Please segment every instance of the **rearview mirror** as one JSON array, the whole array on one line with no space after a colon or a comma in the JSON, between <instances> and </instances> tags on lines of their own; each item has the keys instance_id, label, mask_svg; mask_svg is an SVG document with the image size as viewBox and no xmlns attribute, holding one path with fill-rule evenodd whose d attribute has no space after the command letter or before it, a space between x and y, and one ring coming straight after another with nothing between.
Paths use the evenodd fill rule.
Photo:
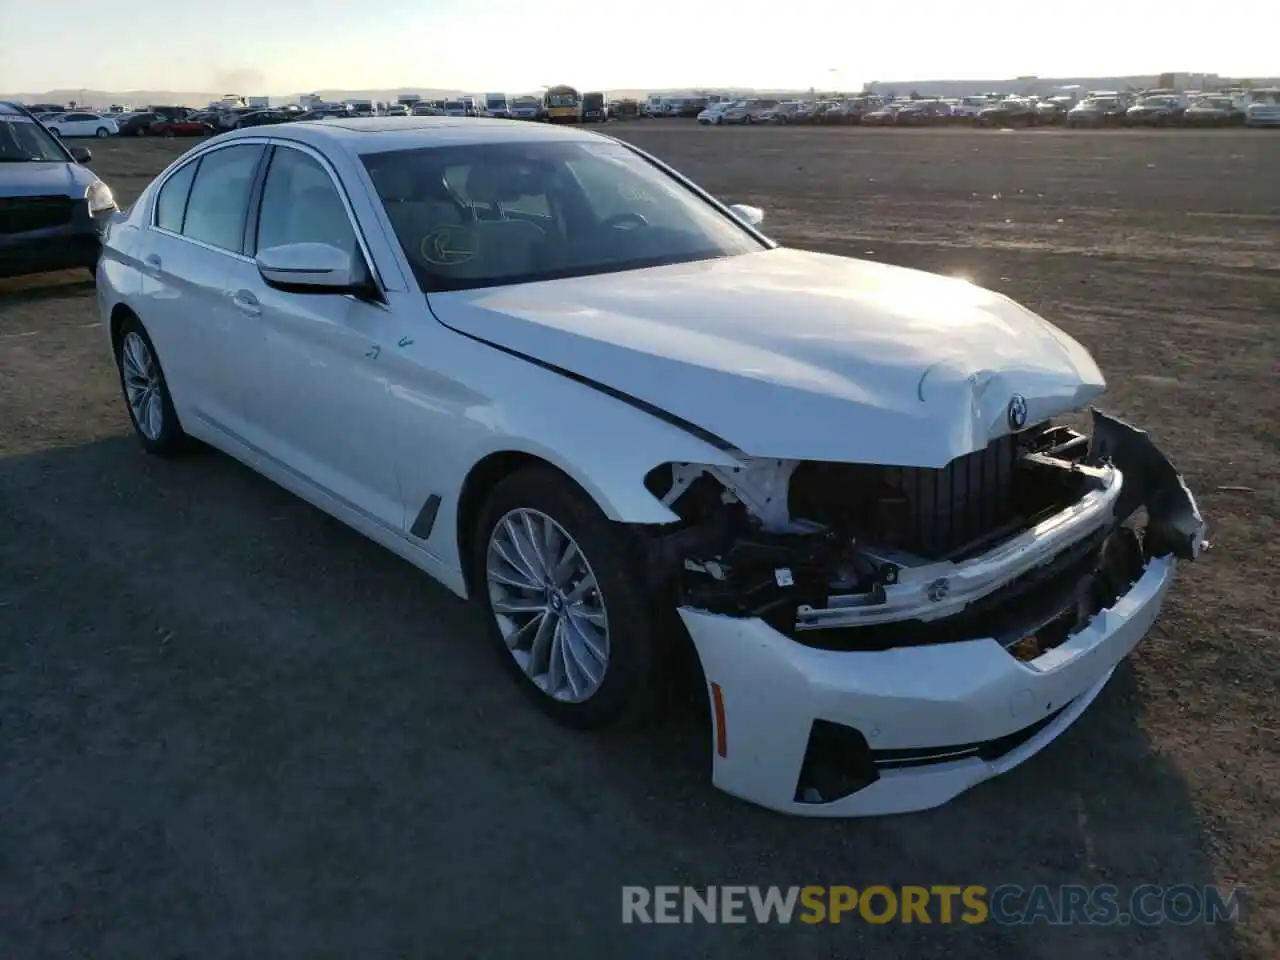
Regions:
<instances>
[{"instance_id":1,"label":"rearview mirror","mask_svg":"<svg viewBox=\"0 0 1280 960\"><path fill-rule=\"evenodd\" d=\"M729 209L738 219L750 226L755 227L759 226L762 222L764 218L764 213L762 209L757 207L743 204L731 204Z\"/></svg>"},{"instance_id":2,"label":"rearview mirror","mask_svg":"<svg viewBox=\"0 0 1280 960\"><path fill-rule=\"evenodd\" d=\"M288 292L303 293L353 293L368 290L369 282L360 263L346 252L328 244L306 242L281 245L259 251L255 259L260 275L269 286Z\"/></svg>"},{"instance_id":3,"label":"rearview mirror","mask_svg":"<svg viewBox=\"0 0 1280 960\"><path fill-rule=\"evenodd\" d=\"M69 149L72 157L76 163L81 164L89 163L92 159L92 155L90 150L83 147L76 146Z\"/></svg>"}]
</instances>

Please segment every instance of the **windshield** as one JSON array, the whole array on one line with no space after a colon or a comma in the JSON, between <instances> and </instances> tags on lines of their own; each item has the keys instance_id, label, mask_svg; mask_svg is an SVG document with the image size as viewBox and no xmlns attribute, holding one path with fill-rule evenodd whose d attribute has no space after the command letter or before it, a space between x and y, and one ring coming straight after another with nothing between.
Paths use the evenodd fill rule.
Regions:
<instances>
[{"instance_id":1,"label":"windshield","mask_svg":"<svg viewBox=\"0 0 1280 960\"><path fill-rule=\"evenodd\" d=\"M437 292L633 270L651 266L733 256L764 249L765 245L735 221L623 144L601 141L525 142L428 148L363 155L363 160L407 258L423 291Z\"/></svg>"},{"instance_id":2,"label":"windshield","mask_svg":"<svg viewBox=\"0 0 1280 960\"><path fill-rule=\"evenodd\" d=\"M446 109L465 109L466 104L462 101L448 101L444 104Z\"/></svg>"},{"instance_id":3,"label":"windshield","mask_svg":"<svg viewBox=\"0 0 1280 960\"><path fill-rule=\"evenodd\" d=\"M0 112L0 162L46 161L67 163L68 158L49 132L38 122L23 115Z\"/></svg>"},{"instance_id":4,"label":"windshield","mask_svg":"<svg viewBox=\"0 0 1280 960\"><path fill-rule=\"evenodd\" d=\"M548 96L548 102L551 107L568 107L575 106L578 102L576 94L556 94Z\"/></svg>"},{"instance_id":5,"label":"windshield","mask_svg":"<svg viewBox=\"0 0 1280 960\"><path fill-rule=\"evenodd\" d=\"M508 104L506 98L502 97L491 97L486 100L486 105L491 108L496 107L504 107Z\"/></svg>"}]
</instances>

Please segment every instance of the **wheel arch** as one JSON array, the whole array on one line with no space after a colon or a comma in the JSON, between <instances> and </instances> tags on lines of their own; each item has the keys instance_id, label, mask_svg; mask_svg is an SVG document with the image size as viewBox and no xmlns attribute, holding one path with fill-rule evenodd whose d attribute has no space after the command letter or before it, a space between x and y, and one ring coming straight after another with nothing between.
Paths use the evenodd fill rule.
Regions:
<instances>
[{"instance_id":1,"label":"wheel arch","mask_svg":"<svg viewBox=\"0 0 1280 960\"><path fill-rule=\"evenodd\" d=\"M492 490L505 479L524 469L543 468L553 472L582 491L598 506L602 506L598 497L576 478L549 460L527 451L509 449L490 453L475 463L465 478L460 489L456 510L455 536L463 582L469 594L475 589L472 545L475 529L485 502Z\"/></svg>"},{"instance_id":2,"label":"wheel arch","mask_svg":"<svg viewBox=\"0 0 1280 960\"><path fill-rule=\"evenodd\" d=\"M109 318L109 331L113 357L118 354L123 326L126 320L131 318L141 323L140 317L125 303L121 302L116 304L112 309Z\"/></svg>"}]
</instances>

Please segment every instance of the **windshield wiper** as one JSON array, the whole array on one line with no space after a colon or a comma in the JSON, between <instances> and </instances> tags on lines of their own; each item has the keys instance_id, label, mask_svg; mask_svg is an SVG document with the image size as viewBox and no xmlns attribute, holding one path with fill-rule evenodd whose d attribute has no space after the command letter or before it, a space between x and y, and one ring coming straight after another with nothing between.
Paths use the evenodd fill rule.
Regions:
<instances>
[{"instance_id":1,"label":"windshield wiper","mask_svg":"<svg viewBox=\"0 0 1280 960\"><path fill-rule=\"evenodd\" d=\"M33 162L43 162L45 158L38 156L15 157L9 156L0 156L0 163Z\"/></svg>"}]
</instances>

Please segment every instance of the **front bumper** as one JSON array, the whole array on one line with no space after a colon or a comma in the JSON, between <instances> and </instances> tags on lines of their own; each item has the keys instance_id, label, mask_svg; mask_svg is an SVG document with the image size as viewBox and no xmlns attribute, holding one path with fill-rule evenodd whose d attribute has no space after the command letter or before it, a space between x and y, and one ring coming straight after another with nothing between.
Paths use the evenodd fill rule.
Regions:
<instances>
[{"instance_id":1,"label":"front bumper","mask_svg":"<svg viewBox=\"0 0 1280 960\"><path fill-rule=\"evenodd\" d=\"M939 806L977 784L1008 771L1041 750L1068 728L1100 693L1117 666L1150 629L1173 579L1177 557L1194 558L1204 543L1200 512L1181 477L1141 431L1095 412L1095 445L1116 471L1125 489L1111 492L1115 523L1145 505L1150 518L1147 539L1155 547L1130 585L1058 645L1022 660L993 636L862 652L805 646L759 619L733 617L685 606L678 610L697 650L707 682L713 717L713 783L737 797L786 813L816 817L866 816L917 811Z\"/></svg>"},{"instance_id":2,"label":"front bumper","mask_svg":"<svg viewBox=\"0 0 1280 960\"><path fill-rule=\"evenodd\" d=\"M107 221L114 210L91 216L86 203L82 201L75 205L72 218L68 223L14 234L0 233L0 277L10 277L82 267L93 267L101 254L101 238Z\"/></svg>"}]
</instances>

